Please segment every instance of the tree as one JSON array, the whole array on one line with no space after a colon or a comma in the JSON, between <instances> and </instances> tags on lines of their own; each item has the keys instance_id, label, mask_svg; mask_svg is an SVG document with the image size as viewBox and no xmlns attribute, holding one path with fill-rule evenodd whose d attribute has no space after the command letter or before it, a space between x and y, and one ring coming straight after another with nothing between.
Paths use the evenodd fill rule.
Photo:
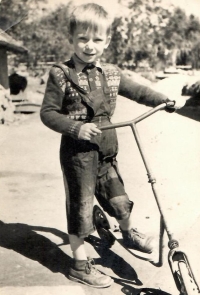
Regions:
<instances>
[{"instance_id":1,"label":"tree","mask_svg":"<svg viewBox=\"0 0 200 295\"><path fill-rule=\"evenodd\" d=\"M156 55L156 48L158 44L162 41L162 37L163 31L166 25L167 20L170 16L170 12L166 9L162 8L161 4L156 1L141 0L130 2L127 6L126 15L121 16L116 19L114 23L114 26L112 42L110 48L110 53L107 54L107 58L110 59L111 58L113 62L120 64L125 60L133 60L137 65L137 62L144 58L148 59L151 65L154 64Z\"/></svg>"},{"instance_id":2,"label":"tree","mask_svg":"<svg viewBox=\"0 0 200 295\"><path fill-rule=\"evenodd\" d=\"M192 49L200 38L200 24L198 19L193 16L186 16L185 12L180 9L174 9L174 7L165 7L161 1L157 0L125 0L121 1L122 14L117 16L113 24L113 31L111 43L103 57L105 61L115 63L121 66L124 62L136 64L145 59L151 67L155 67L158 63L165 64L167 57L166 52L174 49L178 49L177 62L182 64L187 64L191 62ZM0 26L16 39L22 40L24 44L29 50L29 61L35 64L40 60L46 61L48 56L54 55L56 61L63 61L71 57L72 49L68 41L68 18L71 7L71 2L59 7L54 11L49 12L37 8L46 0L3 0L0 5L1 9ZM14 22L19 24L13 26ZM7 13L7 11L12 11L12 13Z\"/></svg>"},{"instance_id":3,"label":"tree","mask_svg":"<svg viewBox=\"0 0 200 295\"><path fill-rule=\"evenodd\" d=\"M35 15L37 17L41 10L41 3L44 3L48 1L46 0L12 0L6 1L8 0L2 0L0 3L0 28L5 31L9 31L12 27L12 30L16 30L20 27L24 25L34 19Z\"/></svg>"},{"instance_id":4,"label":"tree","mask_svg":"<svg viewBox=\"0 0 200 295\"><path fill-rule=\"evenodd\" d=\"M191 64L192 56L192 47L200 38L200 21L192 15L188 17L182 9L173 7L165 7L160 0L137 0L130 2L126 0L126 13L116 19L114 23L114 32L112 42L106 55L106 60L118 63L119 65L126 61L132 60L137 66L137 63L144 59L148 60L150 66L155 67L158 62L166 66L169 54L165 54L171 51L171 56L174 50L178 52L177 58L177 62L183 64Z\"/></svg>"},{"instance_id":5,"label":"tree","mask_svg":"<svg viewBox=\"0 0 200 295\"><path fill-rule=\"evenodd\" d=\"M30 33L24 37L23 41L26 46L31 49L30 51L31 59L39 60L42 58L45 62L45 57L49 55L54 55L56 61L63 61L70 57L72 50L70 45L68 41L68 28L67 24L69 11L69 5L65 6L60 6L55 12L45 16L41 19L36 22L29 24L27 31Z\"/></svg>"},{"instance_id":6,"label":"tree","mask_svg":"<svg viewBox=\"0 0 200 295\"><path fill-rule=\"evenodd\" d=\"M68 12L70 5L62 6L52 13L46 13L46 11L41 12L41 2L45 4L46 0L41 1L39 0L11 0L9 4L6 1L2 2L1 9L0 25L2 29L6 30L8 34L14 37L15 39L23 41L24 46L28 48L29 52L29 62L35 64L41 59L45 60L49 55L54 55L56 60L63 60L70 56L71 51L69 43L67 39L67 25L66 27ZM13 10L13 14L5 13L8 11L8 7Z\"/></svg>"},{"instance_id":7,"label":"tree","mask_svg":"<svg viewBox=\"0 0 200 295\"><path fill-rule=\"evenodd\" d=\"M195 42L197 43L193 45L192 50L192 59L193 67L197 69L199 69L200 67L200 42L198 41L199 42Z\"/></svg>"}]
</instances>

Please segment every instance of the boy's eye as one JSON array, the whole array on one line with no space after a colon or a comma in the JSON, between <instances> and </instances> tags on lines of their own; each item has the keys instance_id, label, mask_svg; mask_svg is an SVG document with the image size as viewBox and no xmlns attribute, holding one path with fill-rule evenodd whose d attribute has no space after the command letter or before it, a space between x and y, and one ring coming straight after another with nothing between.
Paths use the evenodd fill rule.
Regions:
<instances>
[{"instance_id":1,"label":"boy's eye","mask_svg":"<svg viewBox=\"0 0 200 295\"><path fill-rule=\"evenodd\" d=\"M83 41L87 41L87 38L85 37L79 37L79 40Z\"/></svg>"},{"instance_id":2,"label":"boy's eye","mask_svg":"<svg viewBox=\"0 0 200 295\"><path fill-rule=\"evenodd\" d=\"M101 42L104 41L100 38L97 38L96 37L95 42Z\"/></svg>"}]
</instances>

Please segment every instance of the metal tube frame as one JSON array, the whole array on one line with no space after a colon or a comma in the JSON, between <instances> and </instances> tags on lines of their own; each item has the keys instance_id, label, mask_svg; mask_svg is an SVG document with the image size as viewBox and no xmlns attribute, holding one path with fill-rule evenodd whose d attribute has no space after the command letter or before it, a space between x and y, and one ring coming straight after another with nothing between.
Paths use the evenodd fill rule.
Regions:
<instances>
[{"instance_id":1,"label":"metal tube frame","mask_svg":"<svg viewBox=\"0 0 200 295\"><path fill-rule=\"evenodd\" d=\"M127 126L131 127L133 133L142 159L147 172L148 180L149 183L151 184L152 188L158 208L160 212L161 217L160 218L160 222L159 245L159 260L157 264L157 266L161 266L163 262L163 259L162 254L164 230L166 230L169 240L169 248L171 249L178 247L178 242L175 240L173 240L173 235L168 226L166 217L160 201L156 187L156 180L150 168L149 161L148 163L147 157L144 151L144 147L142 145L139 134L137 130L136 125L138 123L157 112L161 110L163 110L167 107L172 107L174 106L174 102L166 102L168 103L163 103L132 120L119 123L113 123L112 125L108 125L100 127L101 130L104 130L116 128L127 127Z\"/></svg>"},{"instance_id":2,"label":"metal tube frame","mask_svg":"<svg viewBox=\"0 0 200 295\"><path fill-rule=\"evenodd\" d=\"M156 188L156 180L150 168L150 166L141 141L136 125L138 123L157 112L166 108L166 106L172 106L175 104L170 102L171 103L164 103L152 109L138 117L132 120L119 123L115 123L111 125L108 125L100 127L101 130L105 130L109 129L125 127L127 126L131 127L133 133L142 159L147 172L148 180L152 187L153 192L156 200L157 205L159 209L161 217L160 224L160 231L159 248L162 249L163 239L163 229L165 229L169 238L169 240L172 240L173 235L169 229L168 226L164 211L160 202ZM159 264L163 263L162 262L162 251L159 251L160 255L159 256Z\"/></svg>"},{"instance_id":3,"label":"metal tube frame","mask_svg":"<svg viewBox=\"0 0 200 295\"><path fill-rule=\"evenodd\" d=\"M178 264L179 261L184 261L188 268L190 276L192 277L197 287L199 292L199 288L193 273L186 254L179 249L179 245L178 241L173 238L173 234L169 228L162 204L161 204L156 186L156 180L150 168L148 160L137 129L135 125L148 117L161 110L163 110L167 107L173 107L175 102L167 102L160 105L152 109L138 117L132 120L119 123L115 123L111 125L108 125L100 127L101 130L104 130L129 126L132 130L141 156L145 167L147 172L148 180L151 185L154 196L160 213L160 219L159 242L159 253L158 262L150 262L154 265L158 267L162 266L163 262L163 250L164 232L166 231L169 240L168 245L170 250L168 256L168 260L176 285L180 291L182 282L178 281L177 276L177 272L179 267Z\"/></svg>"}]
</instances>

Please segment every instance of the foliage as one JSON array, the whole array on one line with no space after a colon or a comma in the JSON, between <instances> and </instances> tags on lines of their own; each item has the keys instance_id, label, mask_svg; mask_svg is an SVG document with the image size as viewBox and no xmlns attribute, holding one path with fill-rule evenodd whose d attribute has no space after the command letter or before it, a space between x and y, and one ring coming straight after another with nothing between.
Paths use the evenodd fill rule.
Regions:
<instances>
[{"instance_id":1,"label":"foliage","mask_svg":"<svg viewBox=\"0 0 200 295\"><path fill-rule=\"evenodd\" d=\"M72 53L72 49L70 43L69 45L68 36L68 19L70 7L70 4L66 6L62 6L53 14L51 14L44 19L41 23L44 27L49 29L48 30L49 34L55 36L52 38L51 36L51 43L50 47L52 44L51 54L55 54L56 60L65 60L70 57ZM51 26L47 25L51 23Z\"/></svg>"},{"instance_id":2,"label":"foliage","mask_svg":"<svg viewBox=\"0 0 200 295\"><path fill-rule=\"evenodd\" d=\"M22 40L25 47L27 47L29 51L29 58L28 62L36 65L39 60L45 61L51 56L53 56L55 60L60 60L65 59L70 56L71 50L67 38L67 18L69 6L58 8L55 12L47 14L44 10L42 15L40 8L41 4L40 0L12 0L9 4L5 1L1 3L0 27L17 40ZM12 9L13 9L13 13L6 13ZM45 3L45 0L41 1Z\"/></svg>"},{"instance_id":3,"label":"foliage","mask_svg":"<svg viewBox=\"0 0 200 295\"><path fill-rule=\"evenodd\" d=\"M200 21L193 15L187 16L184 11L179 8L169 7L165 7L160 0L136 0L132 1L126 0L121 1L121 9L122 13L115 18L113 25L113 32L111 44L104 54L104 60L115 63L122 66L125 62L139 66L145 59L151 67L156 67L160 63L166 65L169 59L169 53L176 49L176 62L183 65L190 64L200 66L196 59L199 59ZM60 61L65 60L71 56L72 49L68 41L67 22L70 9L70 2L64 6L60 6L54 12L38 9L45 0L3 0L0 5L1 11L0 22L0 26L16 39L23 41L24 45L29 49L29 62L36 64L38 60L47 61L52 55L55 61ZM11 10L13 13L6 13ZM14 23L18 23L17 25L13 26Z\"/></svg>"},{"instance_id":4,"label":"foliage","mask_svg":"<svg viewBox=\"0 0 200 295\"><path fill-rule=\"evenodd\" d=\"M4 30L5 31L7 31L12 28L13 32L17 33L17 36L20 32L21 28L36 17L40 15L41 9L41 3L45 3L48 1L46 0L12 0L6 1L8 0L2 0L0 3L0 28ZM23 37L23 35L20 36Z\"/></svg>"},{"instance_id":5,"label":"foliage","mask_svg":"<svg viewBox=\"0 0 200 295\"><path fill-rule=\"evenodd\" d=\"M155 67L160 60L165 66L169 57L168 52L178 48L177 54L178 62L182 64L192 63L192 56L191 52L192 46L200 37L200 25L199 20L192 15L188 18L184 11L178 8L173 10L162 6L160 1L152 0L132 1L128 6L129 10L127 15L118 17L114 23L114 28L113 41L110 47L110 54L106 57L110 60L119 64L123 64L124 61L133 60L137 67L140 61L146 59L151 67Z\"/></svg>"},{"instance_id":6,"label":"foliage","mask_svg":"<svg viewBox=\"0 0 200 295\"><path fill-rule=\"evenodd\" d=\"M200 41L199 41L197 42L196 42L192 48L192 52L193 60L192 58L193 62L193 67L199 69L200 67Z\"/></svg>"},{"instance_id":7,"label":"foliage","mask_svg":"<svg viewBox=\"0 0 200 295\"><path fill-rule=\"evenodd\" d=\"M44 17L39 21L30 24L26 30L26 31L30 32L28 35L24 36L24 44L28 47L26 48L31 48L30 53L31 60L35 60L35 64L38 60L45 61L50 56L54 56L54 60L58 61L62 60L66 60L71 54L71 48L67 36L68 32L67 31L67 23L68 7L60 7L55 13L47 15L48 16Z\"/></svg>"},{"instance_id":8,"label":"foliage","mask_svg":"<svg viewBox=\"0 0 200 295\"><path fill-rule=\"evenodd\" d=\"M141 0L132 2L128 5L128 14L124 16L120 16L119 18L115 20L114 26L113 43L111 50L112 50L113 62L117 61L120 65L125 60L133 60L137 63L144 59L149 59L150 63L154 63L155 56L157 51L156 47L162 40L163 28L167 27L166 26L166 20L169 18L170 14L167 10L158 5L156 1ZM116 39L118 42L119 46L116 46Z\"/></svg>"}]
</instances>

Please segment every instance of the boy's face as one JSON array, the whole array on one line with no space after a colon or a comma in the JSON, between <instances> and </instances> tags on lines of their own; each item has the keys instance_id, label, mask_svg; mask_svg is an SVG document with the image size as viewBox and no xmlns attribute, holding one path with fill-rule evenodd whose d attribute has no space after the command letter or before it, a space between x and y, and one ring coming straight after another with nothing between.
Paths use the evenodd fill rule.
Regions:
<instances>
[{"instance_id":1,"label":"boy's face","mask_svg":"<svg viewBox=\"0 0 200 295\"><path fill-rule=\"evenodd\" d=\"M87 63L91 63L97 61L102 55L104 51L108 46L110 42L111 37L107 35L106 29L102 29L96 32L93 30L87 29L87 30L83 28L80 26L78 26L71 37L70 42L73 44L75 53L83 62Z\"/></svg>"}]
</instances>

